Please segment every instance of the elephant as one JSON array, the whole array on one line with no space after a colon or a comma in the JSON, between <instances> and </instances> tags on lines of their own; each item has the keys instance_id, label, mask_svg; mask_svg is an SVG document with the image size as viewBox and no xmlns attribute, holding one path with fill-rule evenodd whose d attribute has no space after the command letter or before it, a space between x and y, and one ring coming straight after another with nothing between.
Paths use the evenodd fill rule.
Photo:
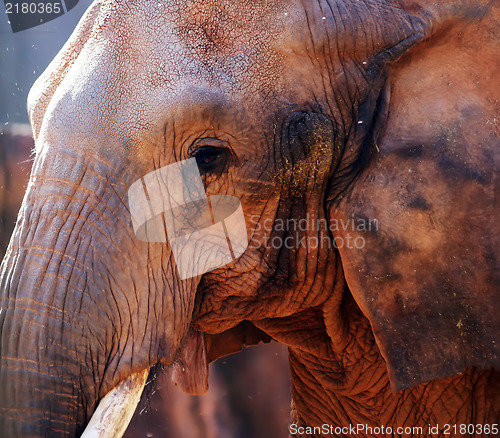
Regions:
<instances>
[{"instance_id":1,"label":"elephant","mask_svg":"<svg viewBox=\"0 0 500 438\"><path fill-rule=\"evenodd\" d=\"M273 339L288 346L292 393L290 436L375 436L491 436L497 434L500 409L498 286L499 227L497 202L500 18L498 1L460 0L437 3L427 0L281 0L204 2L199 0L95 0L64 47L33 86L28 97L28 110L35 140L35 161L15 230L0 270L0 428L7 437L121 436L152 366L170 366L174 382L187 393L198 394L207 391L208 363L244 347ZM203 230L209 207L214 227L222 226L232 258L186 273L179 266L220 256L218 246L205 246L197 253L182 249L174 229ZM146 214L156 195L163 210L154 211L159 234L153 239L132 214ZM148 183L159 175L168 179L169 212ZM245 225L235 233L223 224L238 213ZM215 220L215 202L233 210ZM141 192L144 202L138 206L133 187ZM188 174L194 193L184 191Z\"/></svg>"}]
</instances>

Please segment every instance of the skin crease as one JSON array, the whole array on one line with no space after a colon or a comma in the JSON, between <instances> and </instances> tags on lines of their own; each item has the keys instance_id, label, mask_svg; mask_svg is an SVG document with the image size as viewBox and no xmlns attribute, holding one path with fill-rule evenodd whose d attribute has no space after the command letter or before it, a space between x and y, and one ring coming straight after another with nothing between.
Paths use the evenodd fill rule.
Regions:
<instances>
[{"instance_id":1,"label":"skin crease","mask_svg":"<svg viewBox=\"0 0 500 438\"><path fill-rule=\"evenodd\" d=\"M100 398L128 375L157 363L172 364L197 330L211 335L208 344L217 344L217 335L246 320L289 347L293 394L292 423L314 426L322 423L409 426L451 423L496 423L500 414L498 373L488 368L499 363L494 340L495 264L484 238L496 227L487 211L494 203L492 145L497 144L498 84L494 79L498 66L498 5L478 21L487 3L465 2L440 7L424 2L290 2L152 2L136 0L94 2L76 32L30 92L29 107L37 154L26 198L1 273L1 428L13 436L74 436L80 434ZM203 175L207 193L238 196L246 214L250 247L239 260L194 280L179 281L168 244L138 242L133 235L125 196L131 184L146 173L193 155L200 144L227 148L231 157L224 171ZM330 218L346 221L352 217L380 219L380 233L357 232L368 242L362 250L303 247L300 239L347 237L340 230L333 235L313 227L295 234L265 227L265 223L307 218L311 223ZM265 241L290 238L294 249L268 247ZM478 213L473 220L449 210L461 208ZM449 230L459 230L472 238L465 249L462 240ZM449 304L450 313L442 319L436 316ZM477 46L486 60L478 67ZM466 200L453 194L457 186ZM25 388L36 388L28 398Z\"/></svg>"}]
</instances>

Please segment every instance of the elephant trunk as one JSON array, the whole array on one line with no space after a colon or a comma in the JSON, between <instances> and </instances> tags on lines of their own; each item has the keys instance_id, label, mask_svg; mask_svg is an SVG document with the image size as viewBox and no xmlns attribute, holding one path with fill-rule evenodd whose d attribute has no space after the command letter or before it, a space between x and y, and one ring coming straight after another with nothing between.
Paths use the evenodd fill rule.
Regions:
<instances>
[{"instance_id":1,"label":"elephant trunk","mask_svg":"<svg viewBox=\"0 0 500 438\"><path fill-rule=\"evenodd\" d=\"M78 432L78 426L85 423L86 411L82 408L87 402L87 397L94 396L98 390L98 382L95 382L90 369L86 372L78 362L80 355L85 353L75 343L81 338L83 329L81 324L63 316L61 307L57 304L54 296L49 297L40 287L33 292L41 276L41 267L30 272L18 267L33 264L23 251L17 251L14 256L11 248L2 265L0 313L1 342L0 347L1 358L0 367L0 429L5 437L44 436L75 436ZM85 395L81 390L82 380L88 386ZM38 264L43 264L43 260L40 256Z\"/></svg>"},{"instance_id":2,"label":"elephant trunk","mask_svg":"<svg viewBox=\"0 0 500 438\"><path fill-rule=\"evenodd\" d=\"M26 225L32 209L26 208L23 212L4 260L0 272L0 326L1 332L0 357L0 429L5 437L42 436L73 436L77 433L77 425L85 422L86 412L80 408L87 403L87 396L95 396L99 384L92 375L92 366L86 373L79 361L85 353L86 345L77 346L85 331L91 330L89 321L76 317L77 306L89 306L82 293L79 300L75 284L69 287L67 274L57 271L66 269L61 252L44 247L52 227L46 227L41 218L39 224L44 230L44 238L30 239L29 234L34 231ZM57 292L66 283L67 292L65 298ZM83 381L88 387L85 395L80 389ZM92 348L89 352L98 358L98 352Z\"/></svg>"},{"instance_id":3,"label":"elephant trunk","mask_svg":"<svg viewBox=\"0 0 500 438\"><path fill-rule=\"evenodd\" d=\"M79 157L62 161L44 155L44 162L38 157L13 237L0 270L0 429L6 437L44 436L59 437L80 436L100 402L114 387L129 387L130 377L138 374L143 382L150 367L158 362L169 365L189 355L181 351L181 346L189 345L196 336L189 330L197 284L195 279L181 280L178 273L168 244L139 242L133 234L128 208L124 201L129 183L123 176L120 181L112 170L121 167L85 162ZM130 401L124 400L129 406L121 420L130 417ZM141 392L139 384L132 398L136 401ZM202 381L206 381L206 363L200 362L204 368Z\"/></svg>"}]
</instances>

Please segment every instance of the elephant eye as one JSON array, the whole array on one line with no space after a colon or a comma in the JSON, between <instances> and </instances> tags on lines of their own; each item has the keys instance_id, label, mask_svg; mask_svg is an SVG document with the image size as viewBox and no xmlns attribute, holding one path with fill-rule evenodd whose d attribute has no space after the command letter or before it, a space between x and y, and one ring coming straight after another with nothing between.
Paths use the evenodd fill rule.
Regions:
<instances>
[{"instance_id":1,"label":"elephant eye","mask_svg":"<svg viewBox=\"0 0 500 438\"><path fill-rule=\"evenodd\" d=\"M193 156L196 160L199 169L201 174L216 173L220 173L226 170L229 156L229 151L225 148L210 146L202 146L194 151Z\"/></svg>"}]
</instances>

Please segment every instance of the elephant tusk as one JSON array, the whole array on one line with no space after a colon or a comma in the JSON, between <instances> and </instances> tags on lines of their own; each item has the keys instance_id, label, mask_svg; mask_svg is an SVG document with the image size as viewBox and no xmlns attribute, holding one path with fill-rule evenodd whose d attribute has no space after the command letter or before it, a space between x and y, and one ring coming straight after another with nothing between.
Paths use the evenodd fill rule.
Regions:
<instances>
[{"instance_id":1,"label":"elephant tusk","mask_svg":"<svg viewBox=\"0 0 500 438\"><path fill-rule=\"evenodd\" d=\"M81 437L82 438L113 438L122 437L126 430L132 418L140 399L142 393L145 386L149 370L143 371L132 375L110 391L106 395L100 402Z\"/></svg>"}]
</instances>

